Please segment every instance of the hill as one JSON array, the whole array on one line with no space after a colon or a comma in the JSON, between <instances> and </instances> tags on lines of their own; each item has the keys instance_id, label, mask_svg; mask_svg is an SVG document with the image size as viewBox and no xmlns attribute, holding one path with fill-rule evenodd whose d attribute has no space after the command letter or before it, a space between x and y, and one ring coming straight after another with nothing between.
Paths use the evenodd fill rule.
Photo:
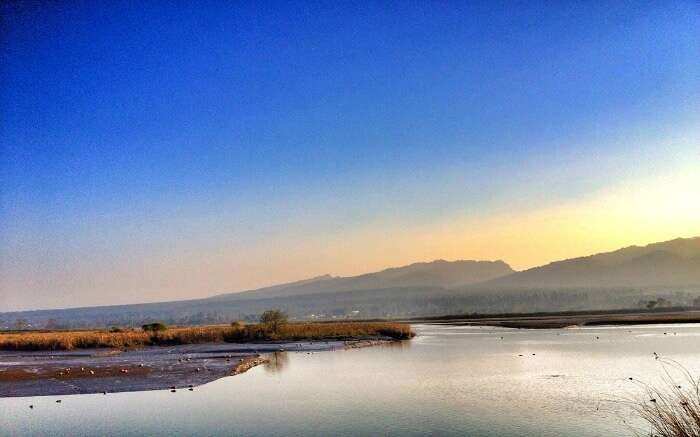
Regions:
<instances>
[{"instance_id":1,"label":"hill","mask_svg":"<svg viewBox=\"0 0 700 437\"><path fill-rule=\"evenodd\" d=\"M422 262L351 277L334 277L327 275L301 281L237 293L228 293L212 297L211 300L236 300L299 296L303 295L325 293L335 293L349 291L390 289L419 287L428 288L450 288L482 282L515 272L504 261L469 261L461 260L452 262L441 260L431 262Z\"/></svg>"},{"instance_id":2,"label":"hill","mask_svg":"<svg viewBox=\"0 0 700 437\"><path fill-rule=\"evenodd\" d=\"M356 317L364 318L385 317L409 313L417 309L430 307L429 299L442 298L450 294L451 287L476 283L514 272L507 264L501 261L438 261L417 263L352 277L334 277L326 275L279 285L236 293L228 293L202 299L141 304L30 311L0 314L0 320L5 320L5 326L9 327L19 319L23 319L34 326L45 326L49 320L60 326L85 327L120 325L139 325L143 322L158 321L179 324L221 323L239 319L256 320L258 315L267 309L280 307L294 318L304 319L311 318Z\"/></svg>"},{"instance_id":3,"label":"hill","mask_svg":"<svg viewBox=\"0 0 700 437\"><path fill-rule=\"evenodd\" d=\"M484 288L500 289L529 288L556 289L579 288L667 287L680 287L700 284L700 237L687 239L679 239L642 246L633 246L610 252L555 262L492 280L479 285Z\"/></svg>"},{"instance_id":4,"label":"hill","mask_svg":"<svg viewBox=\"0 0 700 437\"><path fill-rule=\"evenodd\" d=\"M700 307L700 237L624 248L616 251L561 261L516 273L503 261L438 261L418 263L350 277L321 276L299 281L237 293L228 293L202 299L144 304L0 313L0 326L11 327L20 320L35 327L51 326L89 327L119 325L139 325L144 322L161 321L171 324L227 323L233 320L255 320L266 309L281 308L294 319L369 318L408 317L474 313L522 313L531 312L644 309L651 300L660 307Z\"/></svg>"}]
</instances>

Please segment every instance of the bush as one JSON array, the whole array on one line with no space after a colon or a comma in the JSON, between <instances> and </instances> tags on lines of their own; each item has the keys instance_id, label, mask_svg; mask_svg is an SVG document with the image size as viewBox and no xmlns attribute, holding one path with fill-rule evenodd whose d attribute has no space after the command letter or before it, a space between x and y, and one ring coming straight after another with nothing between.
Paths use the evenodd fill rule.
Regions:
<instances>
[{"instance_id":1,"label":"bush","mask_svg":"<svg viewBox=\"0 0 700 437\"><path fill-rule=\"evenodd\" d=\"M168 328L167 327L164 323L157 322L155 323L146 324L142 325L142 330L148 332L159 332L164 331Z\"/></svg>"},{"instance_id":2,"label":"bush","mask_svg":"<svg viewBox=\"0 0 700 437\"><path fill-rule=\"evenodd\" d=\"M110 333L120 333L124 332L124 330L118 327L112 326L109 330Z\"/></svg>"}]
</instances>

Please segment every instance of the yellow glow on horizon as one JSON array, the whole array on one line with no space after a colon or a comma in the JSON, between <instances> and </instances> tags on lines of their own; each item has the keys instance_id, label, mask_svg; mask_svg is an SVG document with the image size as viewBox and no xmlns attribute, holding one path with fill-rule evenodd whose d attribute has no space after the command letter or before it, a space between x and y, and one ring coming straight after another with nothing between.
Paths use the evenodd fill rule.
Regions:
<instances>
[{"instance_id":1,"label":"yellow glow on horizon","mask_svg":"<svg viewBox=\"0 0 700 437\"><path fill-rule=\"evenodd\" d=\"M360 228L343 229L332 235L321 235L292 238L271 238L244 250L212 252L203 249L143 267L141 274L131 280L136 284L152 278L168 278L174 290L182 290L183 295L193 289L202 290L202 295L255 288L303 279L327 273L337 276L351 276L416 262L443 259L503 260L517 271L559 260L609 251L632 245L641 245L683 237L700 237L700 162L695 161L698 165L691 165L672 174L616 186L609 190L546 208L469 217L455 217L426 225L410 227L384 221ZM191 267L196 259L196 273Z\"/></svg>"},{"instance_id":2,"label":"yellow glow on horizon","mask_svg":"<svg viewBox=\"0 0 700 437\"><path fill-rule=\"evenodd\" d=\"M344 275L356 274L380 269L386 266L438 259L476 259L491 260L502 259L518 270L524 269L563 259L588 255L634 245L641 245L683 237L700 236L700 165L690 166L673 174L635 183L628 183L585 199L538 210L507 213L485 218L456 219L414 228L389 229L385 226L377 226L336 241L313 244L308 252L318 251L324 255L314 260L316 267L327 266L318 270Z\"/></svg>"},{"instance_id":3,"label":"yellow glow on horizon","mask_svg":"<svg viewBox=\"0 0 700 437\"><path fill-rule=\"evenodd\" d=\"M684 237L700 237L700 157L686 160L686 165L670 174L662 174L616 185L607 190L544 208L516 209L500 213L485 212L476 216L455 216L423 225L408 226L399 220L388 218L362 227L350 226L325 235L304 232L273 235L244 248L223 238L215 244L191 246L187 241L171 243L170 250L163 254L160 249L150 253L126 253L116 258L80 260L80 266L70 263L49 275L37 276L34 270L21 271L4 286L32 284L37 288L62 284L78 290L93 289L122 298L121 303L164 300L161 290L167 290L169 300L190 298L195 290L200 297L261 287L303 279L327 273L337 276L351 276L416 262L443 259L503 260L517 271L555 261L613 250L632 245L642 245Z\"/></svg>"}]
</instances>

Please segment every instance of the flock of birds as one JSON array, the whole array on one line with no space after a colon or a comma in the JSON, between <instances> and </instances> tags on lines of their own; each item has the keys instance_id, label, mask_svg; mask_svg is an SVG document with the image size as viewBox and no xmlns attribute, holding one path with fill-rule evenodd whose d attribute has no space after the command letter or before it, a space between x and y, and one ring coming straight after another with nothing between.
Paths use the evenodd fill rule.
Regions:
<instances>
[{"instance_id":1,"label":"flock of birds","mask_svg":"<svg viewBox=\"0 0 700 437\"><path fill-rule=\"evenodd\" d=\"M657 352L653 352L652 355L653 356L655 360L659 360L660 356ZM656 399L653 398L648 401L652 403L657 403ZM600 336L594 336L595 340L600 340ZM630 381L634 381L634 377L629 377L628 380ZM524 354L518 354L518 357L523 357L526 355ZM499 336L500 340L504 340L504 336ZM669 333L667 332L663 332L663 335L669 335ZM671 334L675 336L678 332L672 332ZM682 401L681 405L687 405L687 403L683 402ZM531 356L536 356L536 354L532 352ZM680 386L675 386L679 389L683 388L679 385ZM632 333L631 329L627 332ZM561 334L556 334L559 335Z\"/></svg>"},{"instance_id":2,"label":"flock of birds","mask_svg":"<svg viewBox=\"0 0 700 437\"><path fill-rule=\"evenodd\" d=\"M68 367L57 371L57 375L61 377L71 376L72 368ZM92 376L97 375L94 370L83 367L81 367L79 372L85 372ZM188 356L186 357L178 358L178 363L189 362L193 359ZM118 371L123 374L129 374L129 368L123 368ZM169 386L170 392L175 393L177 392L177 386ZM230 354L225 357L225 362L231 362L233 355ZM194 385L190 383L187 387L187 391L194 391ZM295 347L300 349L304 347L302 343L294 344ZM200 372L203 368L197 367L193 370L196 372ZM284 352L285 348L280 347L277 352ZM307 351L306 355L311 355L315 352ZM54 403L62 403L62 399L58 399ZM34 405L30 403L29 408L34 410ZM145 364L141 363L137 367L143 368ZM241 357L238 361L239 364L244 361ZM101 394L106 395L107 391L103 391ZM258 350L254 350L254 353L258 354ZM204 370L210 370L205 367ZM308 343L313 345L313 342Z\"/></svg>"}]
</instances>

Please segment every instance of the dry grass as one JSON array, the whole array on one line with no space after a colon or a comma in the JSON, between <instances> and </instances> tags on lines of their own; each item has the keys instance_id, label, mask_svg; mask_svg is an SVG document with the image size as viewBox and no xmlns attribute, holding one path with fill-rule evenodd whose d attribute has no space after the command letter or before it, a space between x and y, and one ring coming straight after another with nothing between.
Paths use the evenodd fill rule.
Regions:
<instances>
[{"instance_id":1,"label":"dry grass","mask_svg":"<svg viewBox=\"0 0 700 437\"><path fill-rule=\"evenodd\" d=\"M0 334L0 349L9 350L70 350L78 348L98 348L102 347L121 348L140 346L148 344L149 335L143 332L132 331L117 333L113 333L105 331L56 331L56 332Z\"/></svg>"},{"instance_id":2,"label":"dry grass","mask_svg":"<svg viewBox=\"0 0 700 437\"><path fill-rule=\"evenodd\" d=\"M694 377L684 368L675 361L663 359L659 359L664 368L664 376L662 385L658 387L639 382L638 383L642 389L641 397L625 400L624 403L629 405L635 415L648 424L649 430L631 429L638 436L644 435L658 437L700 437L700 380Z\"/></svg>"},{"instance_id":3,"label":"dry grass","mask_svg":"<svg viewBox=\"0 0 700 437\"><path fill-rule=\"evenodd\" d=\"M373 337L381 336L399 340L412 338L413 334L409 325L397 323L373 322L338 322L336 323L291 323L282 325L276 332L269 331L262 324L250 325L229 332L225 340L230 342L257 340L274 340L281 341L333 339L349 339Z\"/></svg>"},{"instance_id":4,"label":"dry grass","mask_svg":"<svg viewBox=\"0 0 700 437\"><path fill-rule=\"evenodd\" d=\"M351 339L383 336L395 339L407 339L413 336L408 325L396 323L370 322L347 322L343 323L291 323L283 325L276 331L271 331L263 325L182 327L170 328L161 332L151 333L140 330L127 330L123 332L95 331L64 331L42 332L12 333L0 334L0 350L20 350L27 351L50 350L66 350L96 348L126 348L156 345L170 345L221 342L280 341L337 339Z\"/></svg>"}]
</instances>

